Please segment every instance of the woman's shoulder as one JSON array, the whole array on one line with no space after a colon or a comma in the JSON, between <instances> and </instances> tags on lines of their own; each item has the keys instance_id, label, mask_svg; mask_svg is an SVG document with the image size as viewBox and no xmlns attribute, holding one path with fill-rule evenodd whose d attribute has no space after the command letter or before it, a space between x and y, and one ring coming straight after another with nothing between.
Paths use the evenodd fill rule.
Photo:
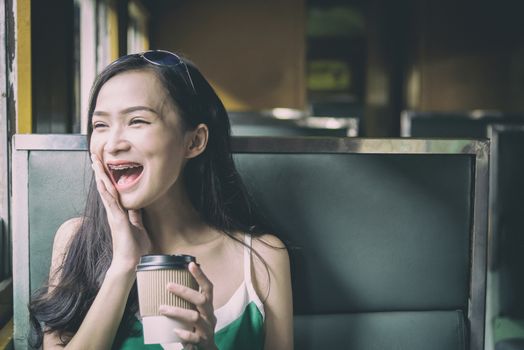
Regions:
<instances>
[{"instance_id":1,"label":"woman's shoulder","mask_svg":"<svg viewBox=\"0 0 524 350\"><path fill-rule=\"evenodd\" d=\"M289 255L285 244L276 235L267 233L258 235L254 235L243 232L236 232L232 235L235 239L237 247L236 249L245 249L247 242L246 237L251 237L251 243L250 245L254 256L252 260L253 261L255 273L259 275L262 270L263 274L267 274L268 269L275 271L281 269L287 269L289 266ZM241 242L245 244L238 244Z\"/></svg>"},{"instance_id":2,"label":"woman's shoulder","mask_svg":"<svg viewBox=\"0 0 524 350\"><path fill-rule=\"evenodd\" d=\"M284 243L276 236L272 234L265 234L258 236L254 236L252 240L252 246L253 250L258 257L253 259L254 283L257 293L261 296L266 296L268 291L278 289L273 287L273 283L281 283L290 278L290 267L288 251ZM272 288L269 287L271 283Z\"/></svg>"},{"instance_id":3,"label":"woman's shoulder","mask_svg":"<svg viewBox=\"0 0 524 350\"><path fill-rule=\"evenodd\" d=\"M78 231L82 223L82 217L76 217L78 218L73 218L66 221L59 227L55 235L54 239L52 255L51 264L51 276L54 276L54 274L58 269L66 255L69 244L75 235Z\"/></svg>"},{"instance_id":4,"label":"woman's shoulder","mask_svg":"<svg viewBox=\"0 0 524 350\"><path fill-rule=\"evenodd\" d=\"M248 233L240 232L235 232L233 235L237 242L243 242L247 244L246 237L251 237L251 248L262 258L266 261L266 258L272 260L272 258L287 258L288 256L286 245L276 235L267 233L259 235L253 235Z\"/></svg>"},{"instance_id":5,"label":"woman's shoulder","mask_svg":"<svg viewBox=\"0 0 524 350\"><path fill-rule=\"evenodd\" d=\"M258 296L263 301L265 317L265 330L266 334L265 338L266 348L284 348L289 349L293 348L292 342L293 336L293 316L291 276L289 257L287 249L284 243L277 236L270 234L265 234L253 239L253 248L260 254L262 261L258 259L253 259L255 273L253 285Z\"/></svg>"},{"instance_id":6,"label":"woman's shoulder","mask_svg":"<svg viewBox=\"0 0 524 350\"><path fill-rule=\"evenodd\" d=\"M264 257L264 256L268 255L270 257L287 256L287 250L285 245L280 238L279 239L276 235L267 233L259 236L253 236L252 241L252 247L260 254Z\"/></svg>"},{"instance_id":7,"label":"woman's shoulder","mask_svg":"<svg viewBox=\"0 0 524 350\"><path fill-rule=\"evenodd\" d=\"M60 250L64 250L67 245L78 231L82 223L82 217L76 217L67 220L59 227L55 235L54 240L54 250L61 247L64 248Z\"/></svg>"}]
</instances>

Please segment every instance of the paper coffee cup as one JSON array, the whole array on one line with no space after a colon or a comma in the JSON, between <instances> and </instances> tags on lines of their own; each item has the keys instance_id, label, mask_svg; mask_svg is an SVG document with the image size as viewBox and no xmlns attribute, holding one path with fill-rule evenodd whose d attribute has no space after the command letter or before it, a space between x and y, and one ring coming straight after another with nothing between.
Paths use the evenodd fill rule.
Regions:
<instances>
[{"instance_id":1,"label":"paper coffee cup","mask_svg":"<svg viewBox=\"0 0 524 350\"><path fill-rule=\"evenodd\" d=\"M168 283L175 283L183 285L193 289L198 290L198 285L196 281L189 271L188 266L190 262L196 262L195 257L187 255L146 255L141 257L140 261L136 268L138 293L140 314L142 318L145 344L174 343L181 341L173 329L182 329L191 330L192 326L162 315L159 312L159 305L169 305L189 309L195 309L194 305L179 297L169 292L166 288Z\"/></svg>"}]
</instances>

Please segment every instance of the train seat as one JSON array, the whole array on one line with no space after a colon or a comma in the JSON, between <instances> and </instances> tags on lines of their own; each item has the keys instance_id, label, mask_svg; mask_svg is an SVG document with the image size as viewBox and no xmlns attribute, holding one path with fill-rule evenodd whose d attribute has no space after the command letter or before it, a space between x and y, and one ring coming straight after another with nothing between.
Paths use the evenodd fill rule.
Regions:
<instances>
[{"instance_id":1,"label":"train seat","mask_svg":"<svg viewBox=\"0 0 524 350\"><path fill-rule=\"evenodd\" d=\"M484 349L484 326L487 211L487 143L479 141L387 140L336 138L246 138L234 138L235 161L263 216L289 245L292 269L294 306L295 349L335 348L367 350L378 349L429 350ZM13 222L15 349L27 349L28 318L27 305L31 293L45 281L48 273L53 235L64 220L82 213L82 203L90 177L85 137L76 135L16 135L14 139L13 174Z\"/></svg>"}]
</instances>

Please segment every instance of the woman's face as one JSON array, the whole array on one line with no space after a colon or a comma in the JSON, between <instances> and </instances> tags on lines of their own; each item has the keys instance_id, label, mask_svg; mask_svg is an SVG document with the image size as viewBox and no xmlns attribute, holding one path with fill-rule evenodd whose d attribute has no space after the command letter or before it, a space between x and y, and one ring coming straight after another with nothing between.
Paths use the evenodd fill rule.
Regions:
<instances>
[{"instance_id":1,"label":"woman's face","mask_svg":"<svg viewBox=\"0 0 524 350\"><path fill-rule=\"evenodd\" d=\"M121 204L128 209L137 209L146 207L166 195L170 191L181 188L181 181L178 181L187 157L186 147L190 141L191 132L185 132L181 120L166 90L153 72L148 70L126 71L113 77L102 86L97 99L92 121L93 132L91 138L90 151L98 156L104 165L107 173L120 195Z\"/></svg>"}]
</instances>

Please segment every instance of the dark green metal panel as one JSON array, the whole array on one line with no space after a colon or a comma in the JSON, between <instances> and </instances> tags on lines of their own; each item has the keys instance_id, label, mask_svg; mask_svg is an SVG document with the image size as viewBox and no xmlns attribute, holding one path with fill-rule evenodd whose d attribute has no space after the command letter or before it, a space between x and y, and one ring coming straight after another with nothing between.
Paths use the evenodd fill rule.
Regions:
<instances>
[{"instance_id":1,"label":"dark green metal panel","mask_svg":"<svg viewBox=\"0 0 524 350\"><path fill-rule=\"evenodd\" d=\"M522 270L524 263L524 188L523 184L524 174L524 126L513 128L499 126L500 130L497 131L493 153L494 163L494 176L496 192L494 194L495 205L493 209L494 223L493 234L496 243L494 247L496 260L494 264L499 275L498 298L499 311L500 315L524 319L524 281Z\"/></svg>"},{"instance_id":2,"label":"dark green metal panel","mask_svg":"<svg viewBox=\"0 0 524 350\"><path fill-rule=\"evenodd\" d=\"M275 232L287 238L292 246L298 246L292 253L294 266L295 312L301 314L338 313L407 310L467 310L468 305L470 257L472 166L474 157L467 155L445 155L273 154L242 155L236 157L240 172Z\"/></svg>"},{"instance_id":3,"label":"dark green metal panel","mask_svg":"<svg viewBox=\"0 0 524 350\"><path fill-rule=\"evenodd\" d=\"M463 349L467 347L466 335L468 331L464 313L458 311L386 312L351 314L321 315L307 316L295 316L295 349L326 349L391 350L446 350Z\"/></svg>"},{"instance_id":4,"label":"dark green metal panel","mask_svg":"<svg viewBox=\"0 0 524 350\"><path fill-rule=\"evenodd\" d=\"M31 292L42 285L47 279L49 271L51 254L54 235L61 224L70 218L81 216L83 212L87 187L89 183L91 168L88 162L89 158L87 152L73 151L34 151L29 153L29 163L28 167L29 177L29 225L30 235L29 239L30 251L30 288Z\"/></svg>"}]
</instances>

